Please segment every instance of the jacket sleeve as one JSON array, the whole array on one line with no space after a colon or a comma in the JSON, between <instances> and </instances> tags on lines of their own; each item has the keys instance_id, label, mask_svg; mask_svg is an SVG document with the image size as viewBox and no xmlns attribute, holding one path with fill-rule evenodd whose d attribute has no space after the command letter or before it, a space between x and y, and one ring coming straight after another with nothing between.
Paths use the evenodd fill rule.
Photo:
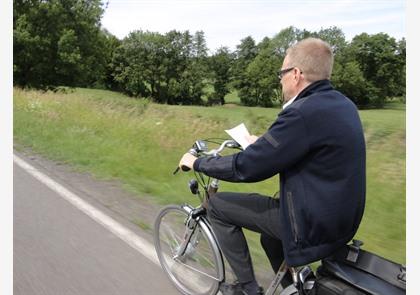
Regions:
<instances>
[{"instance_id":1,"label":"jacket sleeve","mask_svg":"<svg viewBox=\"0 0 420 295\"><path fill-rule=\"evenodd\" d=\"M301 160L309 150L308 137L307 131L304 120L297 109L289 107L285 111L281 113L277 119L265 134L260 137L256 142L250 145L243 151L232 155L226 156L200 158L195 161L194 170L205 173L207 175L221 180L233 182L257 182L271 177L276 174L280 173L289 167Z\"/></svg>"}]
</instances>

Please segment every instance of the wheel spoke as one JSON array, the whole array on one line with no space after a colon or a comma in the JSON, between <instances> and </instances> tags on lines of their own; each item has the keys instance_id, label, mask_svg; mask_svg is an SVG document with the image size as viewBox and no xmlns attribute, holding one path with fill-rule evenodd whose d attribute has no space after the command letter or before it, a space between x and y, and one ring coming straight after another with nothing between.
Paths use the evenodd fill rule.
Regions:
<instances>
[{"instance_id":1,"label":"wheel spoke","mask_svg":"<svg viewBox=\"0 0 420 295\"><path fill-rule=\"evenodd\" d=\"M189 265L184 263L178 259L174 259L175 261L188 268L191 270L192 270L199 273L216 281L219 281L219 279L208 274L193 267Z\"/></svg>"},{"instance_id":2,"label":"wheel spoke","mask_svg":"<svg viewBox=\"0 0 420 295\"><path fill-rule=\"evenodd\" d=\"M166 226L165 236L168 237L165 239L170 248L172 253L175 254L177 250L180 246L181 242L180 241L182 240L180 236L177 235L175 231Z\"/></svg>"}]
</instances>

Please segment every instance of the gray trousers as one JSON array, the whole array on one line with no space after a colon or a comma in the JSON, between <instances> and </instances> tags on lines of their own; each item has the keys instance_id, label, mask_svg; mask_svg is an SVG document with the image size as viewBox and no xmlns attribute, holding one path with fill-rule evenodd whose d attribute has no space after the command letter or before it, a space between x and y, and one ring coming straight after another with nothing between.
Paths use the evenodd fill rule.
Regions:
<instances>
[{"instance_id":1,"label":"gray trousers","mask_svg":"<svg viewBox=\"0 0 420 295\"><path fill-rule=\"evenodd\" d=\"M245 228L261 234L261 243L269 259L274 272L277 272L284 258L281 240L280 223L279 200L274 198L253 193L249 194L245 193L241 193L219 192L209 199L208 216L214 231L223 253L231 266L240 283L243 283L255 280L255 276L247 243L241 228Z\"/></svg>"}]
</instances>

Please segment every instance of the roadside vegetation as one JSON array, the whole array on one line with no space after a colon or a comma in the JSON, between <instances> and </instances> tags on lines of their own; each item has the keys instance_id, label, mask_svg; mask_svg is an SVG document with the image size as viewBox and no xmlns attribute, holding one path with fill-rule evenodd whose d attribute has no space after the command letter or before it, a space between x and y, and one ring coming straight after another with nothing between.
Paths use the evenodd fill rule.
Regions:
<instances>
[{"instance_id":1,"label":"roadside vegetation","mask_svg":"<svg viewBox=\"0 0 420 295\"><path fill-rule=\"evenodd\" d=\"M50 159L68 164L78 170L89 172L101 179L118 179L126 188L141 197L151 197L159 204L190 202L197 205L199 200L188 191L187 181L193 177L191 172L172 175L181 155L198 139L215 138L228 138L224 130L243 122L253 134L261 135L275 119L283 103L277 73L289 47L298 41L308 37L318 37L330 43L335 55L332 83L359 107L367 144L367 201L365 214L357 238L365 241L365 248L397 262L405 263L405 118L406 38L397 40L385 33L372 34L360 33L348 41L341 29L335 26L312 31L291 26L257 42L250 36L244 36L234 50L223 46L212 51L207 48L205 33L172 30L165 33L135 30L120 40L106 30L100 22L109 2L97 0L80 1L76 0L13 0L13 59L14 103L14 129L15 149L28 148ZM278 178L273 178L257 184L240 184L222 183L221 190L245 192L253 191L272 196L278 191ZM261 250L258 237L254 233L246 232L257 271L270 265ZM134 223L148 232L152 227L139 217Z\"/></svg>"},{"instance_id":2,"label":"roadside vegetation","mask_svg":"<svg viewBox=\"0 0 420 295\"><path fill-rule=\"evenodd\" d=\"M224 130L243 122L253 134L260 135L268 128L279 112L279 108L248 107L237 105L238 100L234 93L228 94L227 105L214 107L165 105L128 97L116 92L78 88L62 92L46 92L14 88L14 139L17 147L28 147L50 159L71 165L81 171L87 171L101 179L119 179L128 190L135 192L139 197L152 196L158 204L190 202L197 205L198 201L188 190L187 181L193 177L191 172L172 175L182 154L198 139L228 137ZM367 148L367 202L364 217L357 238L365 242L365 248L397 262L405 263L405 222L405 104L394 100L383 109L361 110L360 115L364 126ZM242 191L253 191L268 195L274 195L279 187L277 177L259 183L251 184L241 184L221 183L221 190ZM249 234L251 245L260 243L254 235ZM259 257L264 254L253 252L254 256Z\"/></svg>"}]
</instances>

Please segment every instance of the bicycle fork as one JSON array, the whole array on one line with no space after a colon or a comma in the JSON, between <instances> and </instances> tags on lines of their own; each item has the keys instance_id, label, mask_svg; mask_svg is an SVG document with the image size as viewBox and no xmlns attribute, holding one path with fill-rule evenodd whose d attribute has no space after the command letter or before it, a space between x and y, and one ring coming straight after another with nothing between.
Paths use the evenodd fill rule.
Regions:
<instances>
[{"instance_id":1,"label":"bicycle fork","mask_svg":"<svg viewBox=\"0 0 420 295\"><path fill-rule=\"evenodd\" d=\"M196 241L192 241L192 237L197 227L199 219L198 219L201 214L203 213L201 208L194 209L189 206L184 206L183 209L187 211L188 215L188 216L185 223L185 231L183 236L183 240L181 244L177 250L173 258L174 259L180 259L187 252L189 247L193 246Z\"/></svg>"},{"instance_id":2,"label":"bicycle fork","mask_svg":"<svg viewBox=\"0 0 420 295\"><path fill-rule=\"evenodd\" d=\"M198 222L192 219L190 214L187 220L183 239L183 240L181 244L177 250L173 258L174 259L180 259L185 253L190 243L193 234L195 230Z\"/></svg>"}]
</instances>

